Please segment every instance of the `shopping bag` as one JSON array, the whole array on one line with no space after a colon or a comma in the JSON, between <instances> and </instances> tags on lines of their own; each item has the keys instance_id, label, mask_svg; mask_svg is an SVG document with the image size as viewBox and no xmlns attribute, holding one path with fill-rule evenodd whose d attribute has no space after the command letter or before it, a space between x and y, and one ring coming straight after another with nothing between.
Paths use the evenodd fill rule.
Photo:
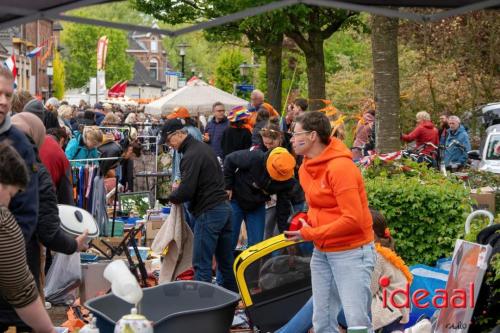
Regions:
<instances>
[{"instance_id":1,"label":"shopping bag","mask_svg":"<svg viewBox=\"0 0 500 333\"><path fill-rule=\"evenodd\" d=\"M66 255L61 253L56 253L51 266L47 274L44 292L46 300L55 305L68 305L73 303L76 299L76 288L78 288L81 282L80 252L75 253L70 255Z\"/></svg>"}]
</instances>

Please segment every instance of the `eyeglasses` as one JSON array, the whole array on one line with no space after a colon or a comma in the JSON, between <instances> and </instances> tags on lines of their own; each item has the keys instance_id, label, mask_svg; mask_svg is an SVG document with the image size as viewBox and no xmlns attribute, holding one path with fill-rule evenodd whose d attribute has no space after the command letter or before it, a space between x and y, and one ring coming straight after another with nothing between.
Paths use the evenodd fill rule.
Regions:
<instances>
[{"instance_id":1,"label":"eyeglasses","mask_svg":"<svg viewBox=\"0 0 500 333\"><path fill-rule=\"evenodd\" d=\"M298 135L313 132L311 131L301 131L299 132L291 132L292 137L294 137Z\"/></svg>"},{"instance_id":2,"label":"eyeglasses","mask_svg":"<svg viewBox=\"0 0 500 333\"><path fill-rule=\"evenodd\" d=\"M213 111L215 112L225 112L225 109L217 109L215 110Z\"/></svg>"}]
</instances>

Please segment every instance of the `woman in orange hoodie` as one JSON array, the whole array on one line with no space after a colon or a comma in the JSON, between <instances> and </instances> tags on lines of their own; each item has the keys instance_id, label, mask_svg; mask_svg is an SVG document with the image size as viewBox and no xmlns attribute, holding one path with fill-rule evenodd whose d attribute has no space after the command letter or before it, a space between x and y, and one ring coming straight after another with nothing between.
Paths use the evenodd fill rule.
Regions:
<instances>
[{"instance_id":1,"label":"woman in orange hoodie","mask_svg":"<svg viewBox=\"0 0 500 333\"><path fill-rule=\"evenodd\" d=\"M314 311L313 316L314 333L338 332L337 316L343 308L348 326L366 326L371 332L371 296L370 285L375 253L373 241L374 237L371 218L364 183L360 172L353 162L350 150L340 140L331 137L331 127L329 119L322 112L307 112L297 118L291 142L297 155L304 155L304 160L299 171L299 177L309 209L308 214L309 225L304 222L301 231L286 231L287 236L292 240L314 241L315 248L311 262L311 267Z\"/></svg>"}]
</instances>

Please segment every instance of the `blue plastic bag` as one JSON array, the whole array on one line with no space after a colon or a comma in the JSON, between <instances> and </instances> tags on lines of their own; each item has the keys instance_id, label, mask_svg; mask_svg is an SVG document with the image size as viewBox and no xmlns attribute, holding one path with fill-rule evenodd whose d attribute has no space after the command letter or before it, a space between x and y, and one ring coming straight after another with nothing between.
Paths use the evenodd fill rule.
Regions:
<instances>
[{"instance_id":1,"label":"blue plastic bag","mask_svg":"<svg viewBox=\"0 0 500 333\"><path fill-rule=\"evenodd\" d=\"M405 327L409 327L414 325L419 317L423 315L427 315L430 318L436 310L432 303L432 299L436 294L436 289L445 289L448 277L448 271L424 265L419 264L410 267L410 270L413 276L413 280L410 289L410 301L411 307L409 323ZM412 304L411 303L411 296L418 290L425 290L430 294L418 302L422 304L429 302L428 308L419 308Z\"/></svg>"}]
</instances>

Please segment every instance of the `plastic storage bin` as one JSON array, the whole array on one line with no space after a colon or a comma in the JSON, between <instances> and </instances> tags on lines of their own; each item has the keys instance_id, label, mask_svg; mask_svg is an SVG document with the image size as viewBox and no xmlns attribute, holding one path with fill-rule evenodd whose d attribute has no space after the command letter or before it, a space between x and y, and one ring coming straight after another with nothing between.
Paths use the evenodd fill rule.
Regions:
<instances>
[{"instance_id":1,"label":"plastic storage bin","mask_svg":"<svg viewBox=\"0 0 500 333\"><path fill-rule=\"evenodd\" d=\"M235 308L240 299L239 295L213 284L197 281L178 281L150 288L143 289L144 295L139 305L139 312L149 320L153 322L155 332L191 332L220 333L229 331L234 315ZM123 315L128 314L133 306L111 294L90 300L84 305L93 313L97 320L97 325L101 333L113 333L115 324Z\"/></svg>"}]
</instances>

